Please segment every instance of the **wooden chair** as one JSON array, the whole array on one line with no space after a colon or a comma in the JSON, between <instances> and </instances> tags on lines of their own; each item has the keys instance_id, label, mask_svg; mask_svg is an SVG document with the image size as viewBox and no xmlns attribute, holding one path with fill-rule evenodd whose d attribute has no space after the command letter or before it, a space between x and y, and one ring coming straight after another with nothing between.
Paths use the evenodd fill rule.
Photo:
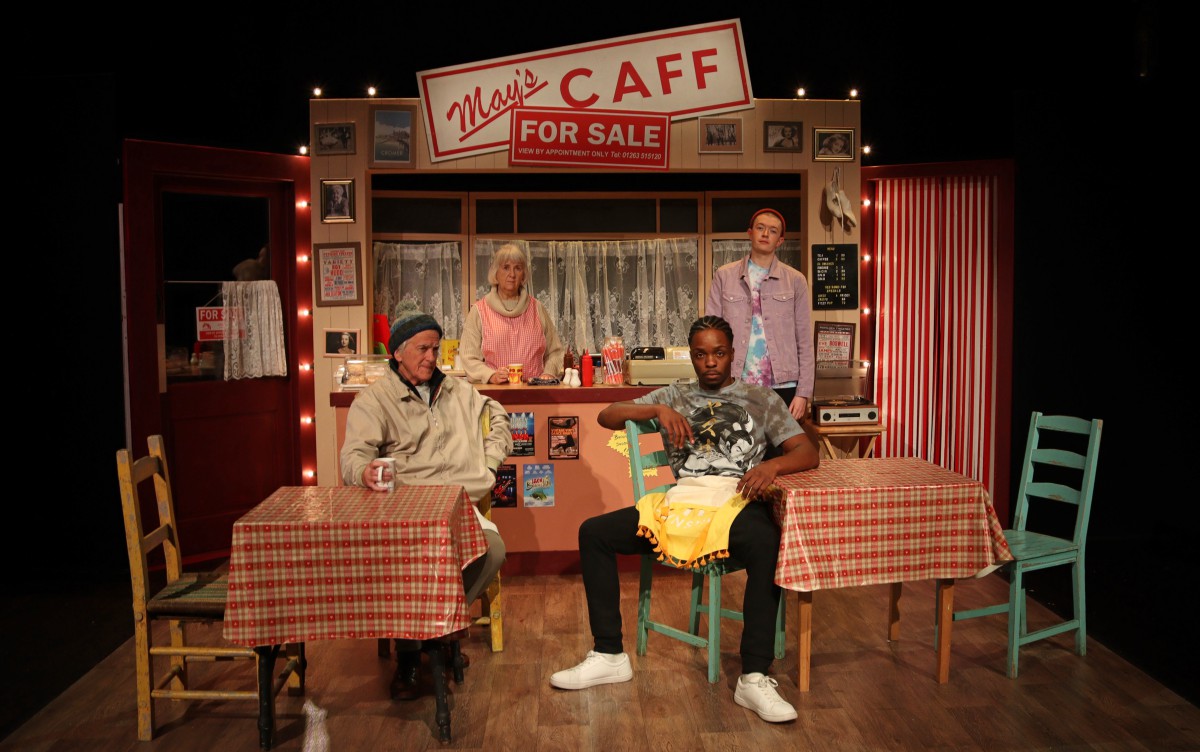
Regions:
<instances>
[{"instance_id":1,"label":"wooden chair","mask_svg":"<svg viewBox=\"0 0 1200 752\"><path fill-rule=\"evenodd\" d=\"M1008 602L987 607L953 613L954 621L1002 613L1008 613L1007 675L1011 678L1018 677L1018 653L1020 646L1065 632L1075 631L1075 652L1082 657L1086 650L1085 546L1102 426L1102 420L1089 421L1068 416L1046 416L1034 411L1031 420L1014 515L1014 529L1003 531L1015 561L1008 565L1010 573L1010 590ZM1068 564L1072 569L1073 618L1030 633L1028 629L1023 573ZM1027 530L1031 498L1074 505L1074 523L1071 538L1057 537ZM1055 448L1072 437L1081 446L1086 439L1086 450Z\"/></svg>"},{"instance_id":2,"label":"wooden chair","mask_svg":"<svg viewBox=\"0 0 1200 752\"><path fill-rule=\"evenodd\" d=\"M208 647L185 644L184 622L223 622L227 591L227 576L224 572L184 573L163 438L157 435L148 437L149 455L133 462L127 449L118 450L116 455L130 565L133 599L139 741L151 741L154 731L154 699L191 700L246 700L260 703L260 741L266 747L271 743L268 731L273 732L273 698L294 674L302 689L304 670L303 645L274 683L270 674L279 648ZM200 690L188 688L188 663L232 659L255 660L258 685L254 690ZM160 525L143 535L139 485L152 479ZM161 546L165 560L166 586L151 596L148 554ZM152 625L155 620L167 621L171 645L154 647ZM170 660L169 670L153 684L153 656L167 656Z\"/></svg>"},{"instance_id":3,"label":"wooden chair","mask_svg":"<svg viewBox=\"0 0 1200 752\"><path fill-rule=\"evenodd\" d=\"M713 561L693 571L688 632L650 619L653 567L656 562L677 569L667 561L659 562L653 554L642 555L639 585L637 655L646 655L649 630L708 650L708 679L711 684L718 680L721 618L744 621L743 613L721 607L721 576L743 569L742 565L732 558ZM666 450L642 452L639 437L644 434L658 435L660 429L656 420L641 421L626 421L626 434L635 501L649 493L664 492L673 486L673 482L646 490L644 471L650 468L671 469ZM785 656L785 598L781 595L777 617L774 658L781 659ZM700 636L700 615L707 614L708 632L707 637ZM708 577L708 602L703 600L704 580Z\"/></svg>"},{"instance_id":4,"label":"wooden chair","mask_svg":"<svg viewBox=\"0 0 1200 752\"><path fill-rule=\"evenodd\" d=\"M501 573L497 572L493 580L479 597L482 615L476 620L476 624L488 626L492 652L499 652L503 651L503 616L501 592ZM490 492L481 501L479 507L482 514L488 519L492 520L492 498Z\"/></svg>"}]
</instances>

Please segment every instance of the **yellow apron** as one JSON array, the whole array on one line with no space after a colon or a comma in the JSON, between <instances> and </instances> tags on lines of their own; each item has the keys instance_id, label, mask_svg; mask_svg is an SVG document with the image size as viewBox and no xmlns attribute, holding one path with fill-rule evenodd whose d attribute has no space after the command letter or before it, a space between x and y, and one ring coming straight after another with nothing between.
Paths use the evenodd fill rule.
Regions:
<instances>
[{"instance_id":1,"label":"yellow apron","mask_svg":"<svg viewBox=\"0 0 1200 752\"><path fill-rule=\"evenodd\" d=\"M739 477L705 476L696 478L685 477L665 493L651 493L638 500L639 522L637 535L645 537L653 544L659 560L680 568L696 569L714 560L728 558L729 530L733 521L748 502L736 490Z\"/></svg>"}]
</instances>

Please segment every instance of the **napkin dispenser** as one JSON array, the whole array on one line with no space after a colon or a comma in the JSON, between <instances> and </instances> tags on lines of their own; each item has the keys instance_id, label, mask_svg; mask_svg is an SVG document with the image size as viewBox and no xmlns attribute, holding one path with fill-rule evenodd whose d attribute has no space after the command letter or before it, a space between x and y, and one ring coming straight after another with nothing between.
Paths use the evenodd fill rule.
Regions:
<instances>
[{"instance_id":1,"label":"napkin dispenser","mask_svg":"<svg viewBox=\"0 0 1200 752\"><path fill-rule=\"evenodd\" d=\"M644 348L640 347L633 350L626 362L627 382L634 385L665 385L681 380L695 379L695 371L692 365L688 347Z\"/></svg>"}]
</instances>

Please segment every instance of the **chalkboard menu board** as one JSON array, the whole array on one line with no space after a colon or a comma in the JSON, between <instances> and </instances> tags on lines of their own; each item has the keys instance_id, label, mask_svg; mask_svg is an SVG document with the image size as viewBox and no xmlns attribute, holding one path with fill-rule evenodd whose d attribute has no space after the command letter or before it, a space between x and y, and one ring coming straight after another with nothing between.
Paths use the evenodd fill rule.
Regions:
<instances>
[{"instance_id":1,"label":"chalkboard menu board","mask_svg":"<svg viewBox=\"0 0 1200 752\"><path fill-rule=\"evenodd\" d=\"M812 286L814 310L842 310L857 309L859 302L859 261L857 244L815 244L812 246L813 272Z\"/></svg>"}]
</instances>

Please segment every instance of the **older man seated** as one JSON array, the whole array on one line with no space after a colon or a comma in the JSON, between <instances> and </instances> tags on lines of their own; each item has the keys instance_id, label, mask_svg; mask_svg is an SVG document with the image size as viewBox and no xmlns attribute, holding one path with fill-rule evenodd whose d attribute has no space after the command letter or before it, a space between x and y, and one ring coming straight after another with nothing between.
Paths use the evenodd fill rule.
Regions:
<instances>
[{"instance_id":1,"label":"older man seated","mask_svg":"<svg viewBox=\"0 0 1200 752\"><path fill-rule=\"evenodd\" d=\"M436 365L443 328L430 315L415 311L401 311L391 327L388 347L390 372L363 391L354 401L348 415L341 460L343 482L385 492L391 481L402 484L460 484L475 505L494 487L496 471L513 447L506 409L497 402L482 395L462 380L446 377ZM487 553L462 570L467 603L473 602L498 572L505 558L505 547L495 525L475 510L488 545ZM397 639L398 665L391 687L392 699L412 700L419 696L419 645ZM394 476L379 458L395 459ZM483 415L488 415L489 432L482 432Z\"/></svg>"}]
</instances>

